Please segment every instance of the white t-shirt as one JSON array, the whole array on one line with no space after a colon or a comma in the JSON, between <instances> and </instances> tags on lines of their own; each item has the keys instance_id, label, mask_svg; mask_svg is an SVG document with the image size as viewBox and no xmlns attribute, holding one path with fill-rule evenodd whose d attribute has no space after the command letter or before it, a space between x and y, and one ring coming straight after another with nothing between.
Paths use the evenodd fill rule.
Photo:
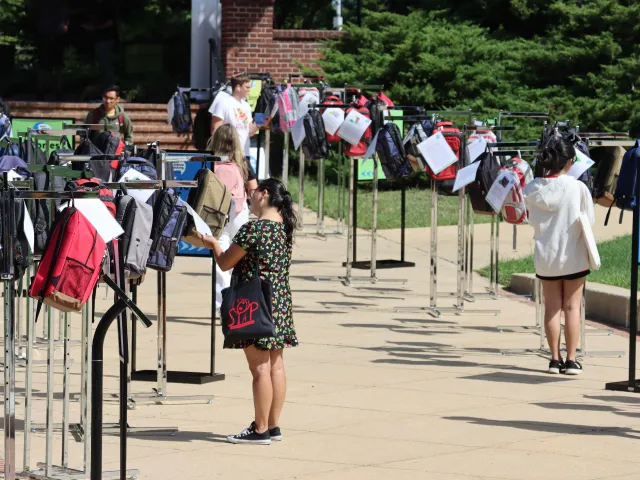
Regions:
<instances>
[{"instance_id":1,"label":"white t-shirt","mask_svg":"<svg viewBox=\"0 0 640 480\"><path fill-rule=\"evenodd\" d=\"M250 156L250 126L252 122L252 114L250 105L245 101L238 101L232 95L218 94L209 111L215 117L222 119L223 123L233 125L236 129L246 157Z\"/></svg>"}]
</instances>

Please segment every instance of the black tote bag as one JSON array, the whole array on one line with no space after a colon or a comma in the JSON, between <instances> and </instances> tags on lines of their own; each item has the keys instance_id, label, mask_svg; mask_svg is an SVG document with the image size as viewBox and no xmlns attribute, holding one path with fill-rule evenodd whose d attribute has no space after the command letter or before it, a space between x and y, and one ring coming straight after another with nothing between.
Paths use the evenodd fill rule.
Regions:
<instances>
[{"instance_id":1,"label":"black tote bag","mask_svg":"<svg viewBox=\"0 0 640 480\"><path fill-rule=\"evenodd\" d=\"M270 282L261 279L259 273L260 257L258 240L257 252L258 252L254 277L244 283L235 283L236 276L232 277L232 285L222 291L222 301L221 308L222 328L225 339L225 343L246 340L252 340L271 337L275 336L275 328L272 312L272 288Z\"/></svg>"}]
</instances>

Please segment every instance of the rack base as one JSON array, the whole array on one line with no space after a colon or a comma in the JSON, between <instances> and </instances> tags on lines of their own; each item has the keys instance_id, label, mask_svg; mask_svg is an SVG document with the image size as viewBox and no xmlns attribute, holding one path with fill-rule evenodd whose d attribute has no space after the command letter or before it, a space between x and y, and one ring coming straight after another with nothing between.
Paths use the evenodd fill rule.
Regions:
<instances>
[{"instance_id":1,"label":"rack base","mask_svg":"<svg viewBox=\"0 0 640 480\"><path fill-rule=\"evenodd\" d=\"M221 381L225 379L225 374L217 373L212 374L201 372L168 371L167 371L167 382L171 383L192 384L206 384L218 381ZM157 370L139 370L132 373L132 380L137 381L157 382L158 378L158 374Z\"/></svg>"},{"instance_id":2,"label":"rack base","mask_svg":"<svg viewBox=\"0 0 640 480\"><path fill-rule=\"evenodd\" d=\"M621 391L635 393L640 393L640 381L636 380L634 384L630 384L628 380L624 381L607 383L605 386L605 389L611 391Z\"/></svg>"},{"instance_id":3,"label":"rack base","mask_svg":"<svg viewBox=\"0 0 640 480\"><path fill-rule=\"evenodd\" d=\"M415 267L415 262L410 262L399 260L389 259L384 260L376 260L376 268L379 269L404 268L408 268ZM352 268L356 269L369 270L371 269L371 260L365 261L357 261L352 263ZM341 266L346 267L346 262L343 262Z\"/></svg>"}]
</instances>

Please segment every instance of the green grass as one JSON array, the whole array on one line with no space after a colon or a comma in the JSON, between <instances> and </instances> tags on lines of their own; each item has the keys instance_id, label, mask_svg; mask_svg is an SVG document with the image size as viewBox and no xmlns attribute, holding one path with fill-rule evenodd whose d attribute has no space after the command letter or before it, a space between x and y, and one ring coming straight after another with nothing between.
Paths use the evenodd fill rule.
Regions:
<instances>
[{"instance_id":1,"label":"green grass","mask_svg":"<svg viewBox=\"0 0 640 480\"><path fill-rule=\"evenodd\" d=\"M631 256L631 235L625 235L609 241L603 242L598 245L602 265L599 271L592 271L588 278L588 281L626 288L630 288ZM521 273L535 273L533 262L533 255L519 259L501 261L499 267L499 282L503 285L509 287L511 282L511 278L512 274ZM485 277L489 277L489 267L488 266L478 270L479 274Z\"/></svg>"},{"instance_id":2,"label":"green grass","mask_svg":"<svg viewBox=\"0 0 640 480\"><path fill-rule=\"evenodd\" d=\"M430 226L430 204L431 190L424 188L411 188L406 191L406 228L413 228ZM378 229L388 229L401 228L401 190L383 190L378 192ZM438 206L439 214L438 224L442 226L458 225L458 197L439 196ZM369 188L362 186L358 193L358 228L370 229L372 220L372 193ZM324 189L325 203L325 216L336 218L338 211L338 185L327 184ZM317 182L314 178L306 177L304 185L304 199L305 207L317 212L318 200L317 202L318 188ZM298 198L298 176L290 176L288 187L296 203ZM490 217L482 216L475 216L476 223L488 223Z\"/></svg>"}]
</instances>

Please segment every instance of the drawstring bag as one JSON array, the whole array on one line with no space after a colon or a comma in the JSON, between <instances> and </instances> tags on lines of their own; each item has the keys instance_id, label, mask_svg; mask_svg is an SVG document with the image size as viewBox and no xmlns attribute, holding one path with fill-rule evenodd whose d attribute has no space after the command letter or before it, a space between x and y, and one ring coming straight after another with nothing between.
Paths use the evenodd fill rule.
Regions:
<instances>
[{"instance_id":1,"label":"drawstring bag","mask_svg":"<svg viewBox=\"0 0 640 480\"><path fill-rule=\"evenodd\" d=\"M261 279L259 268L260 263L259 240L257 246L257 258L254 276L246 282L236 284L236 277L233 275L231 286L222 290L222 302L221 306L222 328L225 339L225 343L246 340L274 337L275 333L272 311L272 287L270 282Z\"/></svg>"}]
</instances>

